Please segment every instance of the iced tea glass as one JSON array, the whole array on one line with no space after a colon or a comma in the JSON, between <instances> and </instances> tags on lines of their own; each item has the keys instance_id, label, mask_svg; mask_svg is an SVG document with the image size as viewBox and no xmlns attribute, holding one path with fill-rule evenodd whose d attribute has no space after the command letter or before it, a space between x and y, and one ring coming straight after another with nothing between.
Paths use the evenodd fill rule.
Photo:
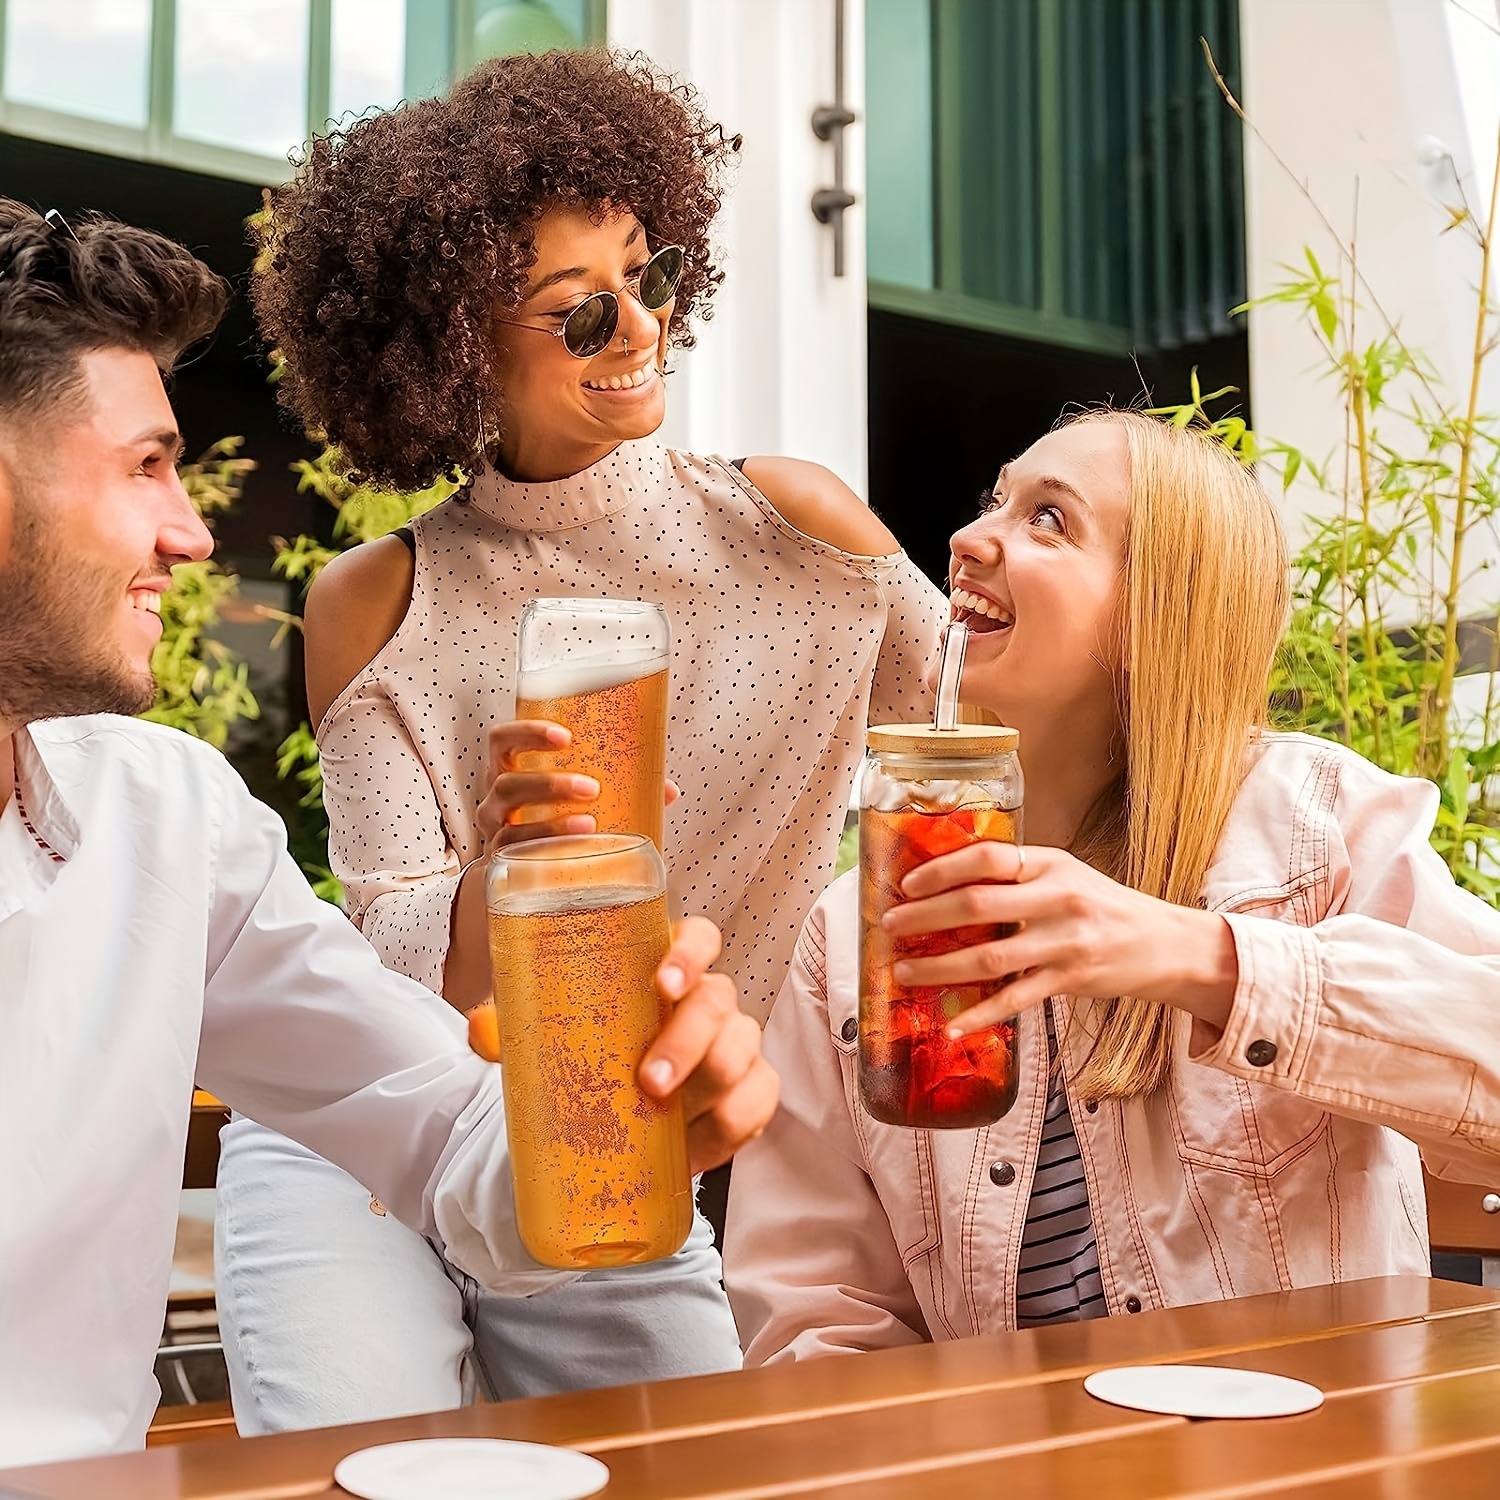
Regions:
<instances>
[{"instance_id":1,"label":"iced tea glass","mask_svg":"<svg viewBox=\"0 0 1500 1500\"><path fill-rule=\"evenodd\" d=\"M559 723L571 731L572 743L563 751L527 751L516 758L520 770L570 772L589 776L600 782L600 797L588 804L568 804L568 811L593 814L598 833L641 833L663 848L667 700L670 665L670 625L664 608L657 603L603 598L544 598L531 601L522 610L519 629L516 716L520 719L541 719Z\"/></svg>"},{"instance_id":2,"label":"iced tea glass","mask_svg":"<svg viewBox=\"0 0 1500 1500\"><path fill-rule=\"evenodd\" d=\"M955 1040L945 1035L949 1022L987 996L986 984L902 986L891 971L898 960L944 954L1002 936L1004 925L988 924L905 938L890 937L879 924L884 913L903 899L899 889L905 876L928 860L983 839L1021 843L1023 788L1014 729L966 725L940 730L927 725L871 726L860 784L860 958L858 1088L866 1112L883 1123L916 1128L971 1128L996 1121L1013 1106L1017 1089L1014 1017Z\"/></svg>"},{"instance_id":3,"label":"iced tea glass","mask_svg":"<svg viewBox=\"0 0 1500 1500\"><path fill-rule=\"evenodd\" d=\"M670 946L664 867L658 851L645 836L592 834L539 839L502 848L491 858L487 873L488 922L518 1229L527 1250L544 1265L580 1270L635 1264L673 1255L686 1240L694 1217L684 1118L679 1097L664 1103L643 1093L636 1075L642 1057L672 1008L656 991L653 974Z\"/></svg>"}]
</instances>

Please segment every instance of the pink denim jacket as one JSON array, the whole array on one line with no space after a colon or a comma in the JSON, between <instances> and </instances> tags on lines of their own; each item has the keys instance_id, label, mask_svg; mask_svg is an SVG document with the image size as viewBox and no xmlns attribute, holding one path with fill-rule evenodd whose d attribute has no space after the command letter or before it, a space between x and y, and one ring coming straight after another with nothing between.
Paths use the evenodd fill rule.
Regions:
<instances>
[{"instance_id":1,"label":"pink denim jacket","mask_svg":"<svg viewBox=\"0 0 1500 1500\"><path fill-rule=\"evenodd\" d=\"M1169 1089L1146 1100L1097 1104L1070 1093L1111 1315L1383 1274L1430 1273L1420 1155L1434 1174L1468 1181L1493 1170L1500 1140L1500 913L1457 888L1427 840L1438 798L1431 783L1391 776L1342 747L1305 736L1262 734L1249 748L1246 778L1206 882L1205 901L1231 924L1241 973L1226 1031L1205 1050L1191 1053L1192 1018L1178 1013L1177 1061ZM1019 1099L1004 1120L982 1130L921 1132L885 1126L865 1116L856 1099L857 876L836 880L809 916L765 1035L765 1052L782 1077L782 1106L763 1137L741 1152L734 1167L724 1273L749 1365L1015 1328L1015 1272L1048 1089L1043 1013L1033 1009L1019 1021ZM1055 1004L1066 1075L1075 1076L1086 1047L1061 998Z\"/></svg>"}]
</instances>

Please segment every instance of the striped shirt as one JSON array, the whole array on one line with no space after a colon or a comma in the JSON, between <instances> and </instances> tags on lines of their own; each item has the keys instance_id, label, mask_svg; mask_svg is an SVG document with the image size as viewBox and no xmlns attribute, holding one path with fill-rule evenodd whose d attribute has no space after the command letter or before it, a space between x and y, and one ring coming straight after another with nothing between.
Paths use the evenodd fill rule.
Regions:
<instances>
[{"instance_id":1,"label":"striped shirt","mask_svg":"<svg viewBox=\"0 0 1500 1500\"><path fill-rule=\"evenodd\" d=\"M1056 1042L1049 1002L1047 1013L1049 1054L1053 1059L1042 1137L1022 1241L1017 1282L1017 1327L1022 1328L1107 1316L1085 1176L1060 1067L1055 1064Z\"/></svg>"}]
</instances>

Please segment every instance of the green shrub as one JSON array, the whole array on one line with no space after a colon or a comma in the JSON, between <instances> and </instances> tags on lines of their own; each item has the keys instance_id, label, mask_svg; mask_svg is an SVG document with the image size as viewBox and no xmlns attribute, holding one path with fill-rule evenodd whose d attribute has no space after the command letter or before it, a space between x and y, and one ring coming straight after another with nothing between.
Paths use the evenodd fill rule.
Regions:
<instances>
[{"instance_id":1,"label":"green shrub","mask_svg":"<svg viewBox=\"0 0 1500 1500\"><path fill-rule=\"evenodd\" d=\"M333 534L336 547L328 547L313 535L302 534L290 539L274 538L276 572L306 591L322 570L340 551L389 534L450 496L460 485L446 479L423 491L405 495L358 485L348 479L347 470L336 449L326 448L314 459L294 463L300 493L313 493L334 509ZM306 812L309 825L300 831L296 852L316 891L327 899L340 902L343 892L327 865L328 822L323 809L321 772L313 729L303 721L285 738L278 750L278 774L301 787L297 806ZM296 616L287 616L289 624L298 625Z\"/></svg>"},{"instance_id":2,"label":"green shrub","mask_svg":"<svg viewBox=\"0 0 1500 1500\"><path fill-rule=\"evenodd\" d=\"M238 580L211 559L176 566L171 587L162 600L163 633L152 654L151 667L158 684L158 700L143 717L177 727L222 749L235 721L258 718L260 709L248 684L248 667L214 636L224 602L236 594ZM244 439L232 436L219 441L196 462L180 469L182 482L199 513L209 525L241 498L245 476L256 467L254 461L238 455Z\"/></svg>"},{"instance_id":3,"label":"green shrub","mask_svg":"<svg viewBox=\"0 0 1500 1500\"><path fill-rule=\"evenodd\" d=\"M238 579L213 559L177 565L162 604L163 634L153 653L151 667L158 684L158 700L143 717L181 729L223 750L235 722L259 719L261 709L248 683L248 664L216 637L224 605L238 593ZM328 548L308 534L288 540L273 538L276 573L306 588L339 549L387 534L452 494L458 484L445 481L416 495L404 496L350 484L335 450L326 449L316 458L295 463L299 492L316 494L336 510L332 534L341 547ZM322 782L312 730L303 722L287 736L278 749L277 773L298 788L296 806L308 815L289 830L294 852L318 895L337 903L343 894L327 863L327 822L322 810ZM254 460L240 456L243 438L225 437L198 460L180 470L182 481L198 512L208 524L241 500L245 476L256 468ZM287 629L301 624L296 615L278 616Z\"/></svg>"},{"instance_id":4,"label":"green shrub","mask_svg":"<svg viewBox=\"0 0 1500 1500\"><path fill-rule=\"evenodd\" d=\"M1500 425L1477 410L1482 370L1496 338L1496 309L1482 290L1477 298L1473 357L1465 406L1454 410L1427 363L1376 313L1378 335L1359 341L1360 287L1352 254L1331 274L1309 249L1288 280L1262 301L1301 308L1344 406L1346 441L1320 461L1285 444L1261 444L1240 418L1212 418L1204 408L1224 391L1202 396L1194 379L1191 401L1160 411L1179 424L1201 423L1249 462L1279 473L1284 493L1301 475L1324 496L1292 558L1292 616L1271 684L1274 725L1340 741L1389 771L1433 780L1441 799L1432 841L1460 884L1493 903L1500 895L1500 602L1492 593L1469 615L1477 547L1493 540L1500 501ZM1485 642L1482 711L1463 712L1454 695L1467 637ZM1489 284L1494 211L1484 227L1461 215L1454 223L1472 232L1481 252L1481 289Z\"/></svg>"}]
</instances>

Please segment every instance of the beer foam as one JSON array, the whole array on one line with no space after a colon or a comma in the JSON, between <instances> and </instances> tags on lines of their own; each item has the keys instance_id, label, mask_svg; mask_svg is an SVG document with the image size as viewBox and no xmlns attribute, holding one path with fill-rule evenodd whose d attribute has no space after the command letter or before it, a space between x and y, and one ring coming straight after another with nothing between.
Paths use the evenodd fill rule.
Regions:
<instances>
[{"instance_id":1,"label":"beer foam","mask_svg":"<svg viewBox=\"0 0 1500 1500\"><path fill-rule=\"evenodd\" d=\"M608 689L643 679L670 668L669 654L652 651L618 655L609 660L588 661L524 670L518 674L516 692L517 700L544 701Z\"/></svg>"},{"instance_id":2,"label":"beer foam","mask_svg":"<svg viewBox=\"0 0 1500 1500\"><path fill-rule=\"evenodd\" d=\"M579 889L539 890L524 892L508 891L490 910L502 916L514 917L559 915L579 911L593 911L631 906L654 901L663 896L660 890L647 886L614 885Z\"/></svg>"}]
</instances>

